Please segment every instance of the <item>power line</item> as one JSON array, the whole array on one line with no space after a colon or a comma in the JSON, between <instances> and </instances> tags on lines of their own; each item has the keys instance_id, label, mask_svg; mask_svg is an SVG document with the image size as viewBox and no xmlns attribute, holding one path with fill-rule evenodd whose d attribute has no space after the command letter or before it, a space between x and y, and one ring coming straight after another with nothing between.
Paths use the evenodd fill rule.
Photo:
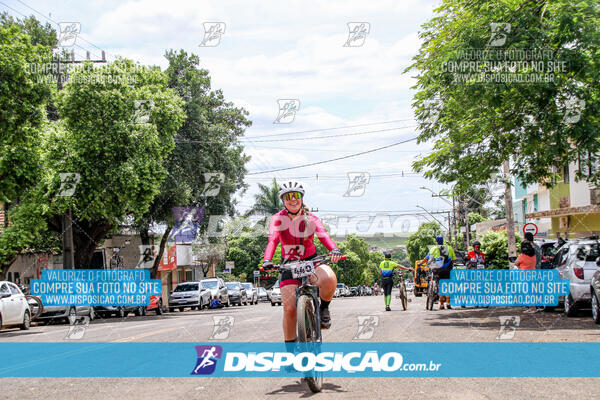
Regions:
<instances>
[{"instance_id":1,"label":"power line","mask_svg":"<svg viewBox=\"0 0 600 400\"><path fill-rule=\"evenodd\" d=\"M33 11L44 18L53 23L59 26L58 22L55 21L46 16L42 13L27 4L20 0L17 0L17 1ZM78 37L79 38L85 42L91 45L101 51L103 50L91 42L90 42L84 38L79 34ZM74 45L84 50L89 51L76 43Z\"/></svg>"},{"instance_id":2,"label":"power line","mask_svg":"<svg viewBox=\"0 0 600 400\"><path fill-rule=\"evenodd\" d=\"M316 140L328 138L342 137L363 135L373 133L392 131L409 128L413 128L416 126L402 126L404 127L399 127L379 130L367 131L343 134L336 135L318 136L299 138L265 139L267 140L249 140L245 138L239 138L240 144L247 143L277 142L299 141L312 140ZM176 143L194 144L199 144L215 142L221 142L214 140L189 140L175 139Z\"/></svg>"},{"instance_id":3,"label":"power line","mask_svg":"<svg viewBox=\"0 0 600 400\"><path fill-rule=\"evenodd\" d=\"M368 126L373 125L386 124L398 122L410 121L414 121L414 119L403 119L387 121L360 124L352 125L348 125L340 127L326 128L309 130L288 132L276 134L268 135L251 136L251 138L273 137L278 136L282 136L296 134L308 133L324 131L343 129L357 127Z\"/></svg>"},{"instance_id":4,"label":"power line","mask_svg":"<svg viewBox=\"0 0 600 400\"><path fill-rule=\"evenodd\" d=\"M399 130L400 129L413 128L416 126L403 126L401 127L361 132L342 134L337 135L317 136L298 138L269 139L261 140L248 140L241 138L240 140L244 142L256 143L269 142L292 141L305 140L330 138L351 136L366 135L364 134L376 133Z\"/></svg>"},{"instance_id":5,"label":"power line","mask_svg":"<svg viewBox=\"0 0 600 400\"><path fill-rule=\"evenodd\" d=\"M309 179L318 180L341 180L348 181L348 175L324 175L316 174L309 176L287 177L289 178L278 177L278 179L286 180L293 179L301 179L305 180ZM409 172L403 173L379 174L370 175L370 178L382 178L405 177L422 177L424 174ZM273 178L258 178L249 177L249 179L256 181L269 181Z\"/></svg>"},{"instance_id":6,"label":"power line","mask_svg":"<svg viewBox=\"0 0 600 400\"><path fill-rule=\"evenodd\" d=\"M272 170L256 172L249 173L245 175L255 175L267 173L275 172L300 168L332 162L354 157L365 154L371 153L402 144L404 144L417 139L417 137L413 137L405 140L381 147L349 155L332 159L311 163L290 167L281 168Z\"/></svg>"}]
</instances>

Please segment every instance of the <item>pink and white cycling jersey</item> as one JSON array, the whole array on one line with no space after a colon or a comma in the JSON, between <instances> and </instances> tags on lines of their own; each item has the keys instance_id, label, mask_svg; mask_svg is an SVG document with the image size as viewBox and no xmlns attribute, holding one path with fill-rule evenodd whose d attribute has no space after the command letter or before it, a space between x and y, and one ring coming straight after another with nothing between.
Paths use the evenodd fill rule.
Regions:
<instances>
[{"instance_id":1,"label":"pink and white cycling jersey","mask_svg":"<svg viewBox=\"0 0 600 400\"><path fill-rule=\"evenodd\" d=\"M272 260L274 253L279 242L281 242L282 254L282 259L295 260L307 258L315 254L316 249L312 240L315 233L323 245L329 250L338 248L328 234L319 218L311 213L308 213L309 218L307 227L305 221L303 214L292 220L285 209L272 216L270 224L268 242L264 256L264 260Z\"/></svg>"}]
</instances>

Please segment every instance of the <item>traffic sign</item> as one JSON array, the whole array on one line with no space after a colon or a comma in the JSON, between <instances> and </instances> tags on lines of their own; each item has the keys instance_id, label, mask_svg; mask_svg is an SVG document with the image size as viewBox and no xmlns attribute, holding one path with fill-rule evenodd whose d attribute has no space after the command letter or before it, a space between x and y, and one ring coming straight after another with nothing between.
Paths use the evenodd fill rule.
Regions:
<instances>
[{"instance_id":1,"label":"traffic sign","mask_svg":"<svg viewBox=\"0 0 600 400\"><path fill-rule=\"evenodd\" d=\"M226 261L226 268L229 269L233 269L235 265L234 261Z\"/></svg>"},{"instance_id":2,"label":"traffic sign","mask_svg":"<svg viewBox=\"0 0 600 400\"><path fill-rule=\"evenodd\" d=\"M523 226L523 234L525 234L527 232L531 232L534 236L538 234L538 228L536 224L532 223L528 223Z\"/></svg>"},{"instance_id":3,"label":"traffic sign","mask_svg":"<svg viewBox=\"0 0 600 400\"><path fill-rule=\"evenodd\" d=\"M256 270L254 272L253 270L253 275L255 278L260 276L260 271Z\"/></svg>"}]
</instances>

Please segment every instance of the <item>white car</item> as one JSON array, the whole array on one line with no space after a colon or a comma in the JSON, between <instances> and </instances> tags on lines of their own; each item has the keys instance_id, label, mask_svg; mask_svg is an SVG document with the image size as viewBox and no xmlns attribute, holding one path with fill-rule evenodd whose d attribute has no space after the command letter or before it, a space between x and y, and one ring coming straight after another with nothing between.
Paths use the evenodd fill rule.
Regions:
<instances>
[{"instance_id":1,"label":"white car","mask_svg":"<svg viewBox=\"0 0 600 400\"><path fill-rule=\"evenodd\" d=\"M278 284L276 284L272 289L269 294L269 298L272 306L275 306L275 304L282 305L281 293Z\"/></svg>"},{"instance_id":2,"label":"white car","mask_svg":"<svg viewBox=\"0 0 600 400\"><path fill-rule=\"evenodd\" d=\"M19 326L23 330L27 330L30 328L31 318L30 310L26 298L18 287L13 283L6 281L0 281L0 328L7 326Z\"/></svg>"}]
</instances>

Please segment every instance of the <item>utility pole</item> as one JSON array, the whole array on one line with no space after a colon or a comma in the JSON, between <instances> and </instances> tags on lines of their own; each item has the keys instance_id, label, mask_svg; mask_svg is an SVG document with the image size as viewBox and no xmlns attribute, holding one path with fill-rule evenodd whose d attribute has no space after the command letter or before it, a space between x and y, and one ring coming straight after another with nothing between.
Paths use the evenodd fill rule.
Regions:
<instances>
[{"instance_id":1,"label":"utility pole","mask_svg":"<svg viewBox=\"0 0 600 400\"><path fill-rule=\"evenodd\" d=\"M503 163L504 176L505 182L505 205L507 225L507 230L508 252L509 257L516 257L516 243L514 227L514 217L512 203L511 176L510 177L509 161L505 160Z\"/></svg>"},{"instance_id":2,"label":"utility pole","mask_svg":"<svg viewBox=\"0 0 600 400\"><path fill-rule=\"evenodd\" d=\"M453 225L452 223L454 234L454 248L458 250L458 235L456 223L456 211L455 202L455 198L453 195L452 200L452 205L453 221Z\"/></svg>"},{"instance_id":3,"label":"utility pole","mask_svg":"<svg viewBox=\"0 0 600 400\"><path fill-rule=\"evenodd\" d=\"M72 210L68 208L62 218L63 242L63 269L74 269L74 250L72 220ZM74 51L71 51L71 60L60 60L60 53L56 54L57 74L57 86L58 90L62 90L63 87L62 82L61 64L78 64L86 62L86 61L94 63L106 63L105 51L102 51L102 60L91 60L89 50L86 54L87 58L85 61L76 61L75 58Z\"/></svg>"},{"instance_id":4,"label":"utility pole","mask_svg":"<svg viewBox=\"0 0 600 400\"><path fill-rule=\"evenodd\" d=\"M466 236L465 234L466 241L464 249L467 251L470 244L470 228L468 220L468 204L467 200L466 200L463 195L464 214L465 212L464 219Z\"/></svg>"}]
</instances>

